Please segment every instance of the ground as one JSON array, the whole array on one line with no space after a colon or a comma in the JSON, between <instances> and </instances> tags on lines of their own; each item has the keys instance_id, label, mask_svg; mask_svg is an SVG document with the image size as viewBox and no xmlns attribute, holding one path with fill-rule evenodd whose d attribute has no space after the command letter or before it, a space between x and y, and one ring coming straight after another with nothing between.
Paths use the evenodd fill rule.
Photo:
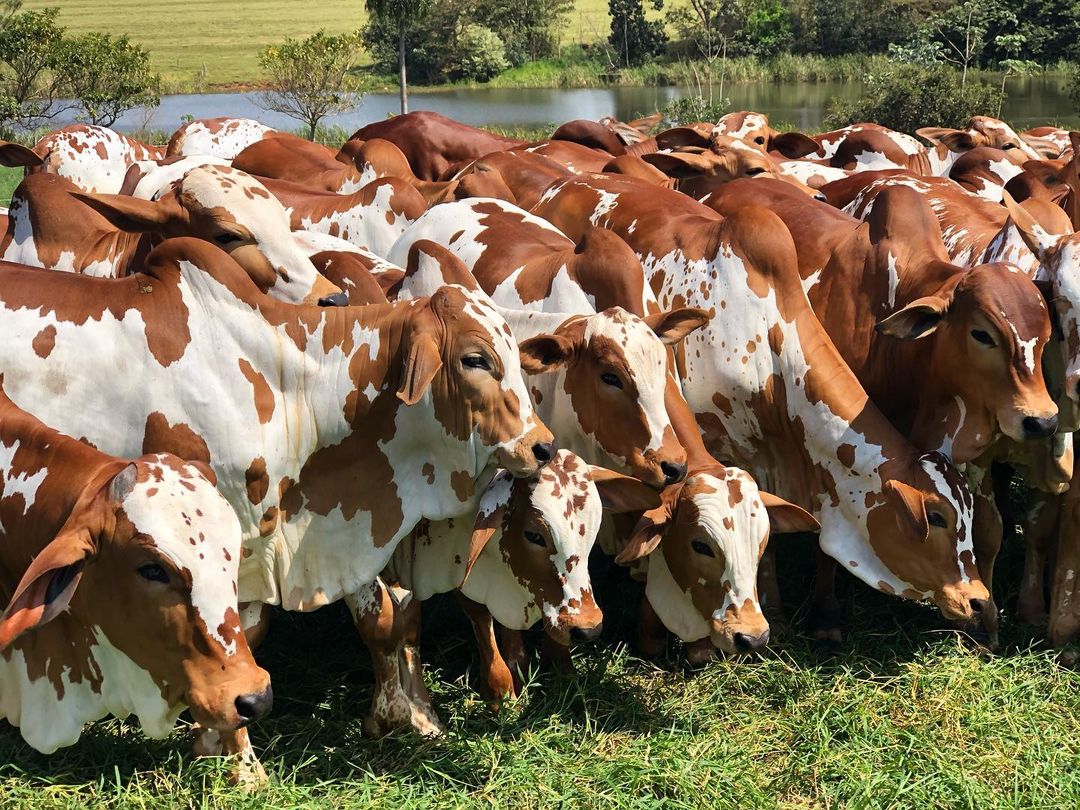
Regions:
<instances>
[{"instance_id":1,"label":"ground","mask_svg":"<svg viewBox=\"0 0 1080 810\"><path fill-rule=\"evenodd\" d=\"M60 7L60 23L74 33L105 30L113 34L126 34L150 51L154 67L168 82L186 87L256 82L261 78L256 56L261 48L289 37L305 36L321 29L337 33L361 28L366 19L363 0L338 0L316 4L301 0L83 0L64 2L57 0L25 0L24 8ZM608 36L609 26L606 0L576 0L574 12L570 15L564 35L564 43L590 42Z\"/></svg>"},{"instance_id":2,"label":"ground","mask_svg":"<svg viewBox=\"0 0 1080 810\"><path fill-rule=\"evenodd\" d=\"M736 808L882 807L1061 808L1080 806L1080 675L1057 664L1052 653L1034 647L1031 633L1008 622L1004 651L998 656L978 655L944 628L933 609L880 596L849 579L841 589L850 636L840 656L828 658L802 637L781 641L760 661L718 661L695 675L682 671L677 654L649 663L629 652L637 587L600 565L608 581L604 643L576 655L580 676L575 682L541 672L519 702L493 716L470 687L474 663L470 635L452 600L440 598L426 610L424 649L437 706L450 731L444 739L429 743L405 734L374 743L361 736L361 719L371 695L371 669L344 612L333 606L310 616L278 615L260 659L273 676L276 697L273 715L252 729L256 746L274 781L267 792L246 797L228 787L220 761L191 762L181 735L151 744L117 720L93 726L78 746L50 758L30 752L10 727L0 727L0 804L24 807L178 807L475 806L552 807L642 806ZM786 538L776 542L803 545L780 571L793 583L790 607L798 611L806 593L806 541ZM1019 562L1014 544L1009 565Z\"/></svg>"}]
</instances>

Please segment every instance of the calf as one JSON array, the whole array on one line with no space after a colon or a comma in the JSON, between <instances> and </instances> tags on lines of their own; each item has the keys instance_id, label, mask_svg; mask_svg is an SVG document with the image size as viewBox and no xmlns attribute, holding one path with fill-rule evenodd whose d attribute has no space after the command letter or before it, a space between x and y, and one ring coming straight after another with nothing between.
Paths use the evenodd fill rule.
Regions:
<instances>
[{"instance_id":1,"label":"calf","mask_svg":"<svg viewBox=\"0 0 1080 810\"><path fill-rule=\"evenodd\" d=\"M333 304L340 290L319 275L292 238L284 208L254 178L228 167L203 166L190 170L168 193L153 201L120 195L92 195L80 193L70 182L53 174L31 175L15 190L0 251L4 260L39 267L105 277L118 277L139 270L153 241L162 237L188 235L199 237L228 251L262 289L285 301Z\"/></svg>"},{"instance_id":2,"label":"calf","mask_svg":"<svg viewBox=\"0 0 1080 810\"><path fill-rule=\"evenodd\" d=\"M0 387L0 603L7 605L0 619L0 716L19 728L26 743L46 754L77 742L85 725L111 713L122 718L134 713L146 735L159 738L170 734L181 711L188 706L195 720L207 728L236 736L244 744L236 753L251 754L244 727L269 711L272 700L268 674L254 664L237 613L237 571L241 555L241 533L237 517L214 487L210 470L168 454L144 455L133 461L110 456L48 427L12 403Z\"/></svg>"}]
</instances>

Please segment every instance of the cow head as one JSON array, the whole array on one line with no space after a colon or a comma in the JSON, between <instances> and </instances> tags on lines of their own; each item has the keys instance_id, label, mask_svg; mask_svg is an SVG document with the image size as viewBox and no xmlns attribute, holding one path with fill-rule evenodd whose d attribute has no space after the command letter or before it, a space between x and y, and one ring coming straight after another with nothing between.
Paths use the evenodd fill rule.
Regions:
<instances>
[{"instance_id":1,"label":"cow head","mask_svg":"<svg viewBox=\"0 0 1080 810\"><path fill-rule=\"evenodd\" d=\"M968 120L966 129L955 129L939 127L926 127L915 130L918 135L936 145L942 146L953 152L965 152L980 146L991 147L1002 150L1009 161L1017 165L1022 165L1027 160L1040 158L1039 154L1030 146L1008 125L996 119L983 116L976 116Z\"/></svg>"},{"instance_id":2,"label":"cow head","mask_svg":"<svg viewBox=\"0 0 1080 810\"><path fill-rule=\"evenodd\" d=\"M643 558L648 561L646 597L667 628L687 642L709 637L717 648L730 655L764 648L769 638L769 625L762 613L757 592L757 567L772 530L778 532L816 531L820 526L809 513L759 489L753 479L741 469L719 467L692 472L683 483L664 490L662 506L644 514L616 561L627 564Z\"/></svg>"},{"instance_id":3,"label":"cow head","mask_svg":"<svg viewBox=\"0 0 1080 810\"><path fill-rule=\"evenodd\" d=\"M461 589L468 598L486 604L497 621L510 628L525 629L543 618L545 631L555 641L564 645L597 637L601 629L602 614L593 597L587 562L600 526L601 508L617 512L640 511L658 506L660 494L635 479L588 465L569 451L559 450L549 464L536 476L526 479L514 479L502 470L482 496L472 537L470 554L476 561L475 570L467 574Z\"/></svg>"},{"instance_id":4,"label":"cow head","mask_svg":"<svg viewBox=\"0 0 1080 810\"><path fill-rule=\"evenodd\" d=\"M534 413L522 374L522 361L510 329L485 295L455 285L442 287L429 298L427 312L412 320L405 347L405 363L397 396L407 405L414 405L426 398L432 404L436 421L449 436L494 450L497 462L516 476L531 476L552 458L555 449L553 435Z\"/></svg>"},{"instance_id":5,"label":"cow head","mask_svg":"<svg viewBox=\"0 0 1080 810\"><path fill-rule=\"evenodd\" d=\"M969 446L967 442L954 442L951 456L956 463L973 460L997 428L1016 441L1045 438L1057 428L1057 409L1046 388L1041 359L1052 329L1046 306L1039 289L1013 265L999 264L980 265L966 272L942 263L947 280L932 294L913 301L877 324L878 332L904 340L918 340L932 334L936 335L929 367L925 372L947 380L961 392L964 413L958 413L954 436L965 427L983 432L983 442Z\"/></svg>"},{"instance_id":6,"label":"cow head","mask_svg":"<svg viewBox=\"0 0 1080 810\"><path fill-rule=\"evenodd\" d=\"M675 345L708 321L708 314L699 309L687 308L663 312L641 319L616 306L595 315L574 317L566 321L552 334L531 337L521 342L522 364L527 374L539 374L557 371L563 375L559 383L584 444L595 448L606 464L618 468L657 488L681 481L686 471L686 452L675 436L664 402L666 378L667 346Z\"/></svg>"},{"instance_id":7,"label":"cow head","mask_svg":"<svg viewBox=\"0 0 1080 810\"><path fill-rule=\"evenodd\" d=\"M123 689L135 681L129 669L110 672L126 660L150 676L169 708L186 703L197 721L213 729L230 730L242 727L268 712L272 699L267 673L254 664L238 617L236 585L241 547L240 525L231 508L199 468L169 455L157 455L109 468L110 477L94 479L83 492L62 529L29 566L0 622L0 649L70 610L70 619L89 629L101 677L115 677ZM165 735L176 715L145 719L149 730ZM136 702L136 712L151 709Z\"/></svg>"},{"instance_id":8,"label":"cow head","mask_svg":"<svg viewBox=\"0 0 1080 810\"><path fill-rule=\"evenodd\" d=\"M770 127L767 115L754 112L741 111L729 113L721 117L713 128L710 139L716 141L725 137L739 140L754 149L765 154L775 151L790 159L796 159L813 154L819 150L820 145L804 134L797 132L782 133Z\"/></svg>"},{"instance_id":9,"label":"cow head","mask_svg":"<svg viewBox=\"0 0 1080 810\"><path fill-rule=\"evenodd\" d=\"M74 193L77 197L101 214L119 229L135 232L150 232L163 236L194 236L219 246L233 257L263 291L281 300L292 302L340 304L345 302L340 290L320 275L292 237L288 217L280 202L250 175L227 166L205 165L191 170L166 194L154 202L121 195Z\"/></svg>"}]
</instances>

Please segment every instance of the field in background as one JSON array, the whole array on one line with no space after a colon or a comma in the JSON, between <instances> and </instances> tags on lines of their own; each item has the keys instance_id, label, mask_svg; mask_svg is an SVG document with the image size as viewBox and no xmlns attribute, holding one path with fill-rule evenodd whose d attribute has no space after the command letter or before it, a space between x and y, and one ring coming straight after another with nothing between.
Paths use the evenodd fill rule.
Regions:
<instances>
[{"instance_id":1,"label":"field in background","mask_svg":"<svg viewBox=\"0 0 1080 810\"><path fill-rule=\"evenodd\" d=\"M322 28L335 33L361 28L366 19L363 0L335 0L321 3L305 0L107 0L26 0L24 8L60 7L60 22L74 33L97 31L128 35L151 53L154 67L171 84L190 88L259 81L257 54L262 47L289 37L305 36ZM575 11L571 14L562 40L567 44L593 41L608 36L609 24L606 0L577 0Z\"/></svg>"}]
</instances>

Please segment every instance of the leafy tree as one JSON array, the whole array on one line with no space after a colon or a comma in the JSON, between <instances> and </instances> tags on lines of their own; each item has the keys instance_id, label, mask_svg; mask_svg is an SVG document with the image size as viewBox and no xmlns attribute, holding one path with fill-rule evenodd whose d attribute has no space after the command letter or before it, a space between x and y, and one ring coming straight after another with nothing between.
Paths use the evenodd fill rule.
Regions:
<instances>
[{"instance_id":1,"label":"leafy tree","mask_svg":"<svg viewBox=\"0 0 1080 810\"><path fill-rule=\"evenodd\" d=\"M314 140L319 121L328 115L353 109L360 100L358 83L349 73L355 62L359 48L359 34L328 35L323 30L303 40L288 39L282 44L268 47L260 54L259 62L269 79L269 90L259 95L258 103L266 109L281 113L307 124L311 140Z\"/></svg>"},{"instance_id":2,"label":"leafy tree","mask_svg":"<svg viewBox=\"0 0 1080 810\"><path fill-rule=\"evenodd\" d=\"M872 121L897 130L912 133L919 127L932 125L958 128L972 115L992 113L1000 104L1002 92L989 84L970 83L965 87L957 78L956 71L944 64L927 67L910 64L896 64L882 74L869 77L863 97L853 102L837 98L830 100L825 126L837 128L864 121Z\"/></svg>"},{"instance_id":3,"label":"leafy tree","mask_svg":"<svg viewBox=\"0 0 1080 810\"><path fill-rule=\"evenodd\" d=\"M781 51L789 50L792 43L791 23L787 9L777 0L756 0L750 9L740 35L749 53L761 57L770 57Z\"/></svg>"},{"instance_id":4,"label":"leafy tree","mask_svg":"<svg viewBox=\"0 0 1080 810\"><path fill-rule=\"evenodd\" d=\"M20 11L19 5L8 3L3 6L5 14L0 25L0 126L7 130L16 125L30 127L40 124L59 111L52 105L63 95L61 78L54 69L60 44L63 36L63 29L57 23L58 8L47 8L36 11Z\"/></svg>"},{"instance_id":5,"label":"leafy tree","mask_svg":"<svg viewBox=\"0 0 1080 810\"><path fill-rule=\"evenodd\" d=\"M609 0L609 14L611 18L611 32L609 41L619 60L626 66L639 65L662 52L667 39L662 20L648 20L645 16L643 0ZM651 0L653 8L658 10L663 7L663 0Z\"/></svg>"},{"instance_id":6,"label":"leafy tree","mask_svg":"<svg viewBox=\"0 0 1080 810\"><path fill-rule=\"evenodd\" d=\"M141 106L153 107L159 105L160 77L151 71L148 53L141 47L130 42L127 36L114 37L101 33L90 33L82 36L62 39L57 47L56 68L63 86L82 110L80 118L96 125L111 126L125 110Z\"/></svg>"},{"instance_id":7,"label":"leafy tree","mask_svg":"<svg viewBox=\"0 0 1080 810\"><path fill-rule=\"evenodd\" d=\"M465 25L461 33L457 38L454 51L456 56L455 63L449 67L450 77L457 79L487 81L510 66L506 58L504 43L498 35L487 27L470 23Z\"/></svg>"},{"instance_id":8,"label":"leafy tree","mask_svg":"<svg viewBox=\"0 0 1080 810\"><path fill-rule=\"evenodd\" d=\"M559 33L574 5L573 0L476 0L468 5L467 14L472 22L489 28L501 38L505 46L506 58L514 66L553 55L558 52Z\"/></svg>"},{"instance_id":9,"label":"leafy tree","mask_svg":"<svg viewBox=\"0 0 1080 810\"><path fill-rule=\"evenodd\" d=\"M406 67L406 33L411 24L421 18L431 5L431 0L365 0L366 7L370 15L380 22L393 28L397 32L400 105L400 110L403 115L408 112L407 74Z\"/></svg>"}]
</instances>

